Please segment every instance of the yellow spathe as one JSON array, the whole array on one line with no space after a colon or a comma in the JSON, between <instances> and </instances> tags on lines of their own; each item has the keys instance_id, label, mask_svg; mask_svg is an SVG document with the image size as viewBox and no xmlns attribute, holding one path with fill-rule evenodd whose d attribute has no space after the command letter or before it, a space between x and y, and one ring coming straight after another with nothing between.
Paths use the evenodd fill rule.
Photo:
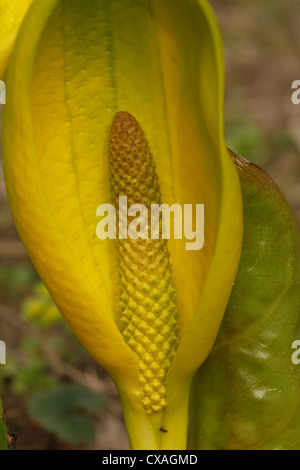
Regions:
<instances>
[{"instance_id":1,"label":"yellow spathe","mask_svg":"<svg viewBox=\"0 0 300 470\"><path fill-rule=\"evenodd\" d=\"M223 132L223 112L224 76L221 38L215 19L206 0L116 0L112 2L101 0L49 0L34 2L21 27L10 64L3 127L3 156L5 177L10 204L18 232L36 268L64 317L85 348L113 377L120 393L132 445L136 448L185 448L189 386L194 373L208 355L216 337L235 277L240 255L242 234L242 208L238 175L225 146ZM113 240L100 241L95 235L97 222L96 207L110 201L108 170L108 147L110 127L117 111L126 111L135 116L145 133L154 157L163 201L168 204L205 204L205 238L203 250L185 251L185 240L172 240L168 243L178 298L179 345L169 370L166 381L167 408L154 417L147 417L140 399L137 356L125 342L119 328L117 259ZM162 423L169 433L158 432Z\"/></svg>"},{"instance_id":2,"label":"yellow spathe","mask_svg":"<svg viewBox=\"0 0 300 470\"><path fill-rule=\"evenodd\" d=\"M4 78L5 73L9 59L9 58L16 36L18 30L23 18L33 0L1 0L0 5L0 79Z\"/></svg>"}]
</instances>

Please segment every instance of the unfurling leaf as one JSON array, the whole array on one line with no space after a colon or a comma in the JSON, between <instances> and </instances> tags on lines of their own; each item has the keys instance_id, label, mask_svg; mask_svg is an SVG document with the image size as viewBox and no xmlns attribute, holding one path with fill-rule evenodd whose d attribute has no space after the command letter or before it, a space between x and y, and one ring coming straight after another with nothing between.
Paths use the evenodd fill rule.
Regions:
<instances>
[{"instance_id":1,"label":"unfurling leaf","mask_svg":"<svg viewBox=\"0 0 300 470\"><path fill-rule=\"evenodd\" d=\"M269 450L282 449L287 450L300 449L300 366L292 362L294 340L300 340L300 238L296 220L290 207L270 177L257 167L233 154L233 158L238 168L242 187L244 211L244 237L242 254L238 273L229 303L214 347L208 359L197 373L192 394L191 433L191 449L245 450L252 449Z\"/></svg>"}]
</instances>

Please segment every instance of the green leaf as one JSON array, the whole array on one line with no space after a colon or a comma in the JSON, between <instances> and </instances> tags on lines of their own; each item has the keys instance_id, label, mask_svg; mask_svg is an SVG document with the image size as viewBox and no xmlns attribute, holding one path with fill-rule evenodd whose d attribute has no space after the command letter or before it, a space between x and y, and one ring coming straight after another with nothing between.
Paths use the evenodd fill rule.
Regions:
<instances>
[{"instance_id":1,"label":"green leaf","mask_svg":"<svg viewBox=\"0 0 300 470\"><path fill-rule=\"evenodd\" d=\"M40 280L34 284L33 289L33 294L24 300L21 306L21 313L24 318L28 321L40 327L45 327L63 322L62 317L59 311L53 301L49 293L44 284Z\"/></svg>"},{"instance_id":2,"label":"green leaf","mask_svg":"<svg viewBox=\"0 0 300 470\"><path fill-rule=\"evenodd\" d=\"M300 339L299 319L300 315L300 238L296 220L290 207L270 177L257 167L233 154L233 158L238 168L242 186L244 210L244 232L243 249L238 273L229 303L214 347L207 360L197 373L193 386L191 412L191 438L190 445L192 449L226 449L243 450L254 449L267 450L280 449L291 450L300 448L300 365L292 363L292 342Z\"/></svg>"},{"instance_id":3,"label":"green leaf","mask_svg":"<svg viewBox=\"0 0 300 470\"><path fill-rule=\"evenodd\" d=\"M86 412L98 412L102 410L106 403L106 398L83 387L75 385L65 385L60 387L40 393L30 397L27 402L28 411L30 416L42 427L48 431L53 433L57 438L66 443L72 445L86 445L92 442L95 436L94 426L91 417L86 414Z\"/></svg>"},{"instance_id":4,"label":"green leaf","mask_svg":"<svg viewBox=\"0 0 300 470\"><path fill-rule=\"evenodd\" d=\"M30 264L26 263L20 263L15 266L11 267L0 266L0 295L3 297L13 297L25 293L31 286L32 281L36 278L36 274L33 268Z\"/></svg>"},{"instance_id":5,"label":"green leaf","mask_svg":"<svg viewBox=\"0 0 300 470\"><path fill-rule=\"evenodd\" d=\"M5 424L3 420L3 411L2 402L0 398L0 450L7 450L7 432Z\"/></svg>"}]
</instances>

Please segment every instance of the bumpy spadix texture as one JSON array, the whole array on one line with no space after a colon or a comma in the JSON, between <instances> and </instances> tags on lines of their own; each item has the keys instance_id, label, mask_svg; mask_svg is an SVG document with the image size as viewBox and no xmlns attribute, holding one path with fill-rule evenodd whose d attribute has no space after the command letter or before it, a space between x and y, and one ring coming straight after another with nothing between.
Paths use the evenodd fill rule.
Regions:
<instances>
[{"instance_id":1,"label":"bumpy spadix texture","mask_svg":"<svg viewBox=\"0 0 300 470\"><path fill-rule=\"evenodd\" d=\"M135 351L139 359L139 377L141 389L141 399L147 413L158 412L166 406L166 396L165 383L166 375L178 345L177 332L177 311L175 295L175 291L166 239L140 239L134 240L130 238L120 240L117 234L117 248L119 261L120 283L121 330L126 343ZM161 204L161 195L154 163L145 135L135 118L126 112L120 112L116 115L111 131L109 149L109 159L112 199L119 219L119 196L127 196L128 207L134 204L142 204L147 207L149 215L149 238L151 223L150 216L151 204Z\"/></svg>"}]
</instances>

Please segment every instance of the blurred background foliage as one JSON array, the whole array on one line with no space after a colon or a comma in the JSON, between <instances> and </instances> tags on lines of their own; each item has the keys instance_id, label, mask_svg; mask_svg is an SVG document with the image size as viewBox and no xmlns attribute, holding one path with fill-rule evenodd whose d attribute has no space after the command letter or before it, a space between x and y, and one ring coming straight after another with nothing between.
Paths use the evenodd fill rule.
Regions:
<instances>
[{"instance_id":1,"label":"blurred background foliage","mask_svg":"<svg viewBox=\"0 0 300 470\"><path fill-rule=\"evenodd\" d=\"M64 449L68 448L109 449L129 449L121 409L114 385L107 373L87 355L68 328L32 266L14 228L8 204L1 169L0 176L0 338L7 343L7 365L0 365L0 392L6 412L9 431L18 433L17 449ZM291 103L291 83L300 78L300 1L294 0L211 0L223 33L226 71L226 91L225 114L227 145L235 152L265 169L276 182L291 204L300 222L300 107Z\"/></svg>"}]
</instances>

